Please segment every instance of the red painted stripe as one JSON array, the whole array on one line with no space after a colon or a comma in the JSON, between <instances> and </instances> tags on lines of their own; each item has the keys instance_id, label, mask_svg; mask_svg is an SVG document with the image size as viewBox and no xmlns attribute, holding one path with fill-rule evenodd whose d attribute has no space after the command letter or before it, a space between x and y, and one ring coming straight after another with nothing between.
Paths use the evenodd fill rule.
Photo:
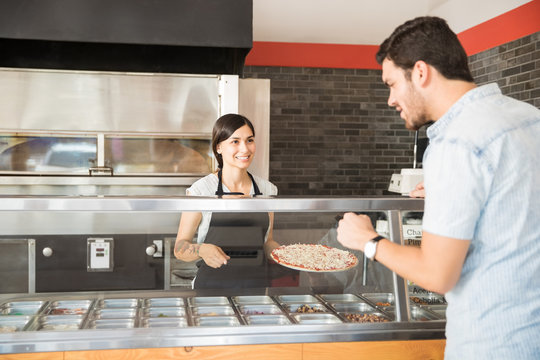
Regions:
<instances>
[{"instance_id":1,"label":"red painted stripe","mask_svg":"<svg viewBox=\"0 0 540 360\"><path fill-rule=\"evenodd\" d=\"M534 0L510 11L471 28L460 33L458 37L462 43L468 55L472 55L480 52L512 41L534 33L540 31L540 0Z\"/></svg>"},{"instance_id":2,"label":"red painted stripe","mask_svg":"<svg viewBox=\"0 0 540 360\"><path fill-rule=\"evenodd\" d=\"M375 60L375 55L378 49L378 45L353 45L298 43L270 42L254 42L253 47L246 58L245 64L255 66L313 67L332 68L338 68L381 69ZM506 43L536 32L540 31L540 0L534 0L519 7L460 33L458 36L468 54L471 55Z\"/></svg>"},{"instance_id":3,"label":"red painted stripe","mask_svg":"<svg viewBox=\"0 0 540 360\"><path fill-rule=\"evenodd\" d=\"M375 59L375 55L378 49L377 45L350 45L328 44L293 43L271 42L254 42L253 47L246 59L246 65L263 66L308 67L343 68L380 69Z\"/></svg>"}]
</instances>

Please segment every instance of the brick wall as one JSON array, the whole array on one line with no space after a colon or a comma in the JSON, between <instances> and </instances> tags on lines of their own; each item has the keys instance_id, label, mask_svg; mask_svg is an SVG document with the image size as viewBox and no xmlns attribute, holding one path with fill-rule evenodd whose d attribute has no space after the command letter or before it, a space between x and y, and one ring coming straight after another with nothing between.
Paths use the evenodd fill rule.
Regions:
<instances>
[{"instance_id":1,"label":"brick wall","mask_svg":"<svg viewBox=\"0 0 540 360\"><path fill-rule=\"evenodd\" d=\"M271 78L270 153L270 179L279 189L280 195L385 195L391 175L400 169L413 167L414 132L406 130L397 112L386 105L388 91L381 81L381 72L377 70L246 66L243 73L246 78ZM531 103L540 108L540 32L471 56L470 62L473 75L479 84L497 81L505 94Z\"/></svg>"}]
</instances>

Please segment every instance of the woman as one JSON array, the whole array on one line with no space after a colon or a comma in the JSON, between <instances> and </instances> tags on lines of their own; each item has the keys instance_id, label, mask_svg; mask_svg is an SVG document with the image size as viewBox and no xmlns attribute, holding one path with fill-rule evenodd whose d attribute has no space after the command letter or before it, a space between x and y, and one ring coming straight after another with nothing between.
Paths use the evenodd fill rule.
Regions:
<instances>
[{"instance_id":1,"label":"woman","mask_svg":"<svg viewBox=\"0 0 540 360\"><path fill-rule=\"evenodd\" d=\"M272 239L273 213L216 213L206 212L200 213L184 212L181 217L174 252L176 258L187 262L201 260L194 284L194 288L241 287L264 287L268 285L266 259L272 250L280 245ZM218 164L218 170L197 181L186 191L187 195L194 196L244 197L261 195L268 196L277 195L277 187L270 182L249 173L248 168L252 161L256 151L254 127L246 117L236 114L228 114L219 118L214 125L212 136L212 149ZM197 243L192 242L198 228Z\"/></svg>"}]
</instances>

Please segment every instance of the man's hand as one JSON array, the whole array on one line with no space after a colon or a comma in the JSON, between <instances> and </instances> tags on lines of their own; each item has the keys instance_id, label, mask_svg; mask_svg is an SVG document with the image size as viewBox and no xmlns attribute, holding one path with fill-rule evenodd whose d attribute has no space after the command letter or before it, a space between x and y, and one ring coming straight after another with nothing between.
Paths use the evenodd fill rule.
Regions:
<instances>
[{"instance_id":1,"label":"man's hand","mask_svg":"<svg viewBox=\"0 0 540 360\"><path fill-rule=\"evenodd\" d=\"M409 195L410 197L417 198L425 198L425 194L424 183L423 181L416 185L415 189L410 192Z\"/></svg>"},{"instance_id":2,"label":"man's hand","mask_svg":"<svg viewBox=\"0 0 540 360\"><path fill-rule=\"evenodd\" d=\"M366 243L371 239L378 235L375 231L371 222L371 219L366 215L357 215L353 213L346 213L341 221L339 221L339 225L337 231L337 240L346 247L351 249L363 251Z\"/></svg>"}]
</instances>

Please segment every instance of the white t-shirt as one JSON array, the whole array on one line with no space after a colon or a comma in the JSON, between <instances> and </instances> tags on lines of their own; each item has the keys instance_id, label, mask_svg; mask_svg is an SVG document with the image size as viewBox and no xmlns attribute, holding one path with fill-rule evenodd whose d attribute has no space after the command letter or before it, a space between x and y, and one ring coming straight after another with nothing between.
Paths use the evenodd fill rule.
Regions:
<instances>
[{"instance_id":1,"label":"white t-shirt","mask_svg":"<svg viewBox=\"0 0 540 360\"><path fill-rule=\"evenodd\" d=\"M216 174L212 173L196 181L191 187L186 190L186 195L193 196L214 196L217 189L219 180ZM277 195L278 191L276 186L270 182L255 175L253 177L263 196L273 196ZM207 235L211 219L212 212L202 212L202 219L198 229L197 242L199 244L203 243ZM223 192L231 192L224 183L223 186ZM253 184L250 191L250 195L254 195ZM268 232L265 237L265 242L268 234Z\"/></svg>"}]
</instances>

